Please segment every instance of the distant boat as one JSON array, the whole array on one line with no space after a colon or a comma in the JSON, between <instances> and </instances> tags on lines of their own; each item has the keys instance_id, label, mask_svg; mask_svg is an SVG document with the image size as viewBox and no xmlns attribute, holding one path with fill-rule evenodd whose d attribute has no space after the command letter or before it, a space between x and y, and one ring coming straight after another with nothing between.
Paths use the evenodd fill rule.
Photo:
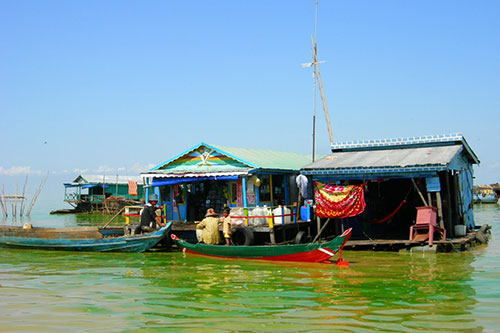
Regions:
<instances>
[{"instance_id":1,"label":"distant boat","mask_svg":"<svg viewBox=\"0 0 500 333\"><path fill-rule=\"evenodd\" d=\"M340 256L340 252L351 235L352 229L348 229L341 235L336 237L328 242L320 244L320 243L295 244L287 245L265 245L243 246L208 245L201 243L193 244L180 239L173 234L171 236L177 246L184 249L185 252L214 257L240 259L266 260L279 261L306 262L331 263L327 260L333 257L338 251ZM346 264L340 257L337 263L340 264Z\"/></svg>"},{"instance_id":2,"label":"distant boat","mask_svg":"<svg viewBox=\"0 0 500 333\"><path fill-rule=\"evenodd\" d=\"M155 246L170 231L171 223L169 222L166 226L150 233L126 236L121 235L117 236L115 231L93 227L48 228L42 227L27 228L12 226L0 226L0 246L13 248L30 249L72 251L113 252L143 252Z\"/></svg>"},{"instance_id":3,"label":"distant boat","mask_svg":"<svg viewBox=\"0 0 500 333\"><path fill-rule=\"evenodd\" d=\"M473 201L474 203L491 204L489 203L494 204L498 202L498 197L495 193L491 193L489 194L483 194L485 195L479 194L474 194L473 197Z\"/></svg>"}]
</instances>

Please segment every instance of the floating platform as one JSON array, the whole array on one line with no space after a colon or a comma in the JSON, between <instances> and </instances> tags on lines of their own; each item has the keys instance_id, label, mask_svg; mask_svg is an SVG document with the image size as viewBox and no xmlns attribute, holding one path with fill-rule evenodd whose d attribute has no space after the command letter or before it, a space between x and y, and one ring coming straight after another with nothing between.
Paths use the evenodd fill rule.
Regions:
<instances>
[{"instance_id":1,"label":"floating platform","mask_svg":"<svg viewBox=\"0 0 500 333\"><path fill-rule=\"evenodd\" d=\"M429 246L427 240L412 241L408 240L385 239L363 240L350 240L344 245L344 250L363 251L392 251L396 252L400 251L419 252L456 252L469 250L478 245L487 243L491 237L491 227L487 225L485 225L472 232L468 233L463 237L444 240L434 240L433 246Z\"/></svg>"}]
</instances>

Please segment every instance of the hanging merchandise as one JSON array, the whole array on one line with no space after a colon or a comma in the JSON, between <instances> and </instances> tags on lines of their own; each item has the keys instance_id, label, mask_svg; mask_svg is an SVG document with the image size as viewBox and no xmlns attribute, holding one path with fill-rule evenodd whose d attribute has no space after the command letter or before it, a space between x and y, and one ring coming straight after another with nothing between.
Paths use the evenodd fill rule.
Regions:
<instances>
[{"instance_id":1,"label":"hanging merchandise","mask_svg":"<svg viewBox=\"0 0 500 333\"><path fill-rule=\"evenodd\" d=\"M366 206L364 198L364 185L337 186L318 182L314 182L314 187L316 206L315 212L317 216L329 218L343 218L355 216L363 212Z\"/></svg>"},{"instance_id":2,"label":"hanging merchandise","mask_svg":"<svg viewBox=\"0 0 500 333\"><path fill-rule=\"evenodd\" d=\"M137 182L135 181L128 181L128 194L132 196L137 196L138 192L137 191Z\"/></svg>"},{"instance_id":3,"label":"hanging merchandise","mask_svg":"<svg viewBox=\"0 0 500 333\"><path fill-rule=\"evenodd\" d=\"M307 196L307 190L308 180L306 176L301 174L296 177L296 183L298 188L299 188L302 198L306 198Z\"/></svg>"}]
</instances>

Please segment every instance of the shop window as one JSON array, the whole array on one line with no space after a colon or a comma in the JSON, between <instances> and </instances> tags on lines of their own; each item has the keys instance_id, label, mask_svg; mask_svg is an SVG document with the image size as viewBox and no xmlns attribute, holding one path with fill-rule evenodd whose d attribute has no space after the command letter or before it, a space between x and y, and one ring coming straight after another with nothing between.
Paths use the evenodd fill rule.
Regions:
<instances>
[{"instance_id":1,"label":"shop window","mask_svg":"<svg viewBox=\"0 0 500 333\"><path fill-rule=\"evenodd\" d=\"M160 196L160 200L163 202L167 202L171 201L171 191L170 186L162 186L159 188Z\"/></svg>"},{"instance_id":2,"label":"shop window","mask_svg":"<svg viewBox=\"0 0 500 333\"><path fill-rule=\"evenodd\" d=\"M272 178L272 196L274 203L274 205L283 205L284 203L284 176L280 175L273 175Z\"/></svg>"},{"instance_id":3,"label":"shop window","mask_svg":"<svg viewBox=\"0 0 500 333\"><path fill-rule=\"evenodd\" d=\"M261 184L259 188L259 200L261 203L264 202L271 202L272 200L272 196L271 187L272 185L271 180L271 176L269 175L260 175L259 177L261 180Z\"/></svg>"},{"instance_id":4,"label":"shop window","mask_svg":"<svg viewBox=\"0 0 500 333\"><path fill-rule=\"evenodd\" d=\"M230 200L231 204L236 204L237 202L238 196L237 198L238 192L238 186L237 182L231 182L230 185Z\"/></svg>"},{"instance_id":5,"label":"shop window","mask_svg":"<svg viewBox=\"0 0 500 333\"><path fill-rule=\"evenodd\" d=\"M184 203L184 193L185 185L183 184L179 185L175 185L177 186L176 191L175 200L177 205L183 205Z\"/></svg>"}]
</instances>

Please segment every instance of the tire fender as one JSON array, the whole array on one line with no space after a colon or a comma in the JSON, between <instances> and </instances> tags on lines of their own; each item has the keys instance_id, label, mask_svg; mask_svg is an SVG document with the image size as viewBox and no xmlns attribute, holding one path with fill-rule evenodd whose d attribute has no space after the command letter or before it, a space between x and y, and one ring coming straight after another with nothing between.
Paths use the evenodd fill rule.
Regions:
<instances>
[{"instance_id":1,"label":"tire fender","mask_svg":"<svg viewBox=\"0 0 500 333\"><path fill-rule=\"evenodd\" d=\"M248 227L244 226L238 226L240 227L236 227L232 233L231 237L234 244L235 245L242 245L246 246L253 245L254 241L254 237L252 229Z\"/></svg>"},{"instance_id":2,"label":"tire fender","mask_svg":"<svg viewBox=\"0 0 500 333\"><path fill-rule=\"evenodd\" d=\"M295 237L294 243L297 244L302 244L307 242L307 236L305 231L298 231L298 232Z\"/></svg>"}]
</instances>

